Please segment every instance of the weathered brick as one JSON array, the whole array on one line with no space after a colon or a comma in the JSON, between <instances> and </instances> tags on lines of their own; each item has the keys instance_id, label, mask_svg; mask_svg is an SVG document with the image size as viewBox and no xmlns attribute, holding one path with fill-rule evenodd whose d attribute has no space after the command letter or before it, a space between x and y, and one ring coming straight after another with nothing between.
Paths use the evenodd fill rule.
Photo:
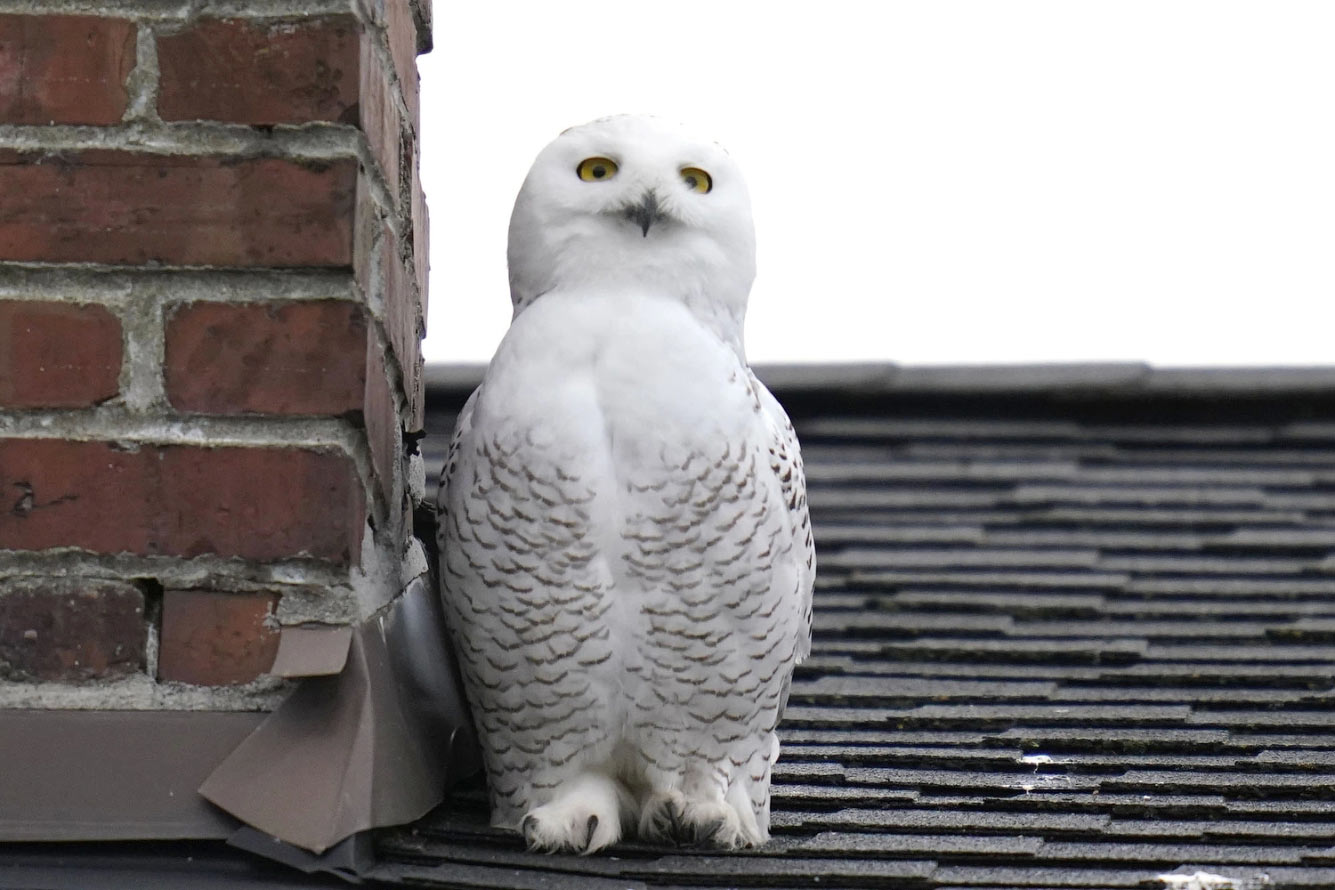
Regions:
<instances>
[{"instance_id":1,"label":"weathered brick","mask_svg":"<svg viewBox=\"0 0 1335 890\"><path fill-rule=\"evenodd\" d=\"M367 324L363 307L348 301L313 301L307 302L240 304L201 302L180 305L170 313L166 327L165 372L167 396L173 406L182 411L229 414L242 413L336 415L361 409L366 382Z\"/></svg>"},{"instance_id":2,"label":"weathered brick","mask_svg":"<svg viewBox=\"0 0 1335 890\"><path fill-rule=\"evenodd\" d=\"M383 354L375 343L368 343L366 365L371 371L366 380L364 416L366 433L378 489L385 504L392 510L395 506L392 500L395 476L399 471L399 423L397 405L388 381Z\"/></svg>"},{"instance_id":3,"label":"weathered brick","mask_svg":"<svg viewBox=\"0 0 1335 890\"><path fill-rule=\"evenodd\" d=\"M381 255L386 323L392 347L403 372L404 394L408 401L409 411L415 423L420 425L424 410L421 341L424 331L424 318L414 282L415 273L406 266L401 256L398 242L386 225L381 241Z\"/></svg>"},{"instance_id":4,"label":"weathered brick","mask_svg":"<svg viewBox=\"0 0 1335 890\"><path fill-rule=\"evenodd\" d=\"M274 158L188 157L93 149L56 154L0 149L0 260L14 261L243 266L348 266L351 262L357 167L354 158L317 163Z\"/></svg>"},{"instance_id":5,"label":"weathered brick","mask_svg":"<svg viewBox=\"0 0 1335 890\"><path fill-rule=\"evenodd\" d=\"M358 102L360 33L356 19L348 14L293 21L261 22L233 19L200 19L178 32L158 34L157 45L160 76L158 111L163 120L214 120L257 125L290 124L312 121L355 122Z\"/></svg>"},{"instance_id":6,"label":"weathered brick","mask_svg":"<svg viewBox=\"0 0 1335 890\"><path fill-rule=\"evenodd\" d=\"M417 51L420 55L429 52L433 49L432 29L433 13L431 0L411 0L412 9L418 29Z\"/></svg>"},{"instance_id":7,"label":"weathered brick","mask_svg":"<svg viewBox=\"0 0 1335 890\"><path fill-rule=\"evenodd\" d=\"M97 553L126 553L187 557L209 554L267 561L304 556L346 565L358 559L365 515L364 494L354 462L340 451L308 448L205 447L12 438L0 441L0 547L19 551L73 547Z\"/></svg>"},{"instance_id":8,"label":"weathered brick","mask_svg":"<svg viewBox=\"0 0 1335 890\"><path fill-rule=\"evenodd\" d=\"M135 63L137 29L134 23L119 19L88 16L44 15L0 15L0 123L33 125L56 124L81 124L104 125L120 121L127 107L128 97L125 82Z\"/></svg>"},{"instance_id":9,"label":"weathered brick","mask_svg":"<svg viewBox=\"0 0 1335 890\"><path fill-rule=\"evenodd\" d=\"M120 321L103 306L53 302L0 300L0 408L49 408L89 406L117 395L123 348Z\"/></svg>"},{"instance_id":10,"label":"weathered brick","mask_svg":"<svg viewBox=\"0 0 1335 890\"><path fill-rule=\"evenodd\" d=\"M269 670L276 657L280 635L273 617L278 596L265 593L230 593L169 589L164 591L157 676L160 680L202 685L234 685L250 682Z\"/></svg>"},{"instance_id":11,"label":"weathered brick","mask_svg":"<svg viewBox=\"0 0 1335 890\"><path fill-rule=\"evenodd\" d=\"M416 61L418 50L418 23L408 2L392 2L385 5L385 22L391 56L411 125L415 132L420 132L419 82Z\"/></svg>"},{"instance_id":12,"label":"weathered brick","mask_svg":"<svg viewBox=\"0 0 1335 890\"><path fill-rule=\"evenodd\" d=\"M391 194L397 203L399 198L402 127L387 72L381 69L370 40L363 44L360 90L360 124L372 154L375 158Z\"/></svg>"},{"instance_id":13,"label":"weathered brick","mask_svg":"<svg viewBox=\"0 0 1335 890\"><path fill-rule=\"evenodd\" d=\"M418 288L418 299L423 321L422 329L424 334L426 330L425 321L428 316L429 300L429 226L430 222L428 208L420 178L420 155L415 155L413 161L410 202L415 277Z\"/></svg>"},{"instance_id":14,"label":"weathered brick","mask_svg":"<svg viewBox=\"0 0 1335 890\"><path fill-rule=\"evenodd\" d=\"M144 599L141 591L131 584L108 580L44 577L0 581L0 678L15 680L72 681L116 678L144 670L147 629L144 619Z\"/></svg>"}]
</instances>

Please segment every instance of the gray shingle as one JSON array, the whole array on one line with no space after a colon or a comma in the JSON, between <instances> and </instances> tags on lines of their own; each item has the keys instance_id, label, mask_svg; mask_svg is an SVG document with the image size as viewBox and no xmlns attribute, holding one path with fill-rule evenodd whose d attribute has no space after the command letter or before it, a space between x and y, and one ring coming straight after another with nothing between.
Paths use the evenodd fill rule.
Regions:
<instances>
[{"instance_id":1,"label":"gray shingle","mask_svg":"<svg viewBox=\"0 0 1335 890\"><path fill-rule=\"evenodd\" d=\"M1335 886L1335 707L1335 394L1308 375L1240 375L1236 399L1216 375L1131 369L1125 380L1060 391L1045 369L1024 369L996 396L958 390L971 375L863 372L857 398L809 383L789 406L804 442L819 567L814 655L796 675L774 775L775 842L759 853L731 856L626 845L612 857L531 859L516 841L486 827L481 799L472 791L418 825L428 839L454 847L399 848L401 880L503 887L511 873L542 888L590 890L600 881L679 886L893 886L981 890L1161 886L1157 875L1207 869L1273 888ZM434 433L427 443L439 455L445 436Z\"/></svg>"}]
</instances>

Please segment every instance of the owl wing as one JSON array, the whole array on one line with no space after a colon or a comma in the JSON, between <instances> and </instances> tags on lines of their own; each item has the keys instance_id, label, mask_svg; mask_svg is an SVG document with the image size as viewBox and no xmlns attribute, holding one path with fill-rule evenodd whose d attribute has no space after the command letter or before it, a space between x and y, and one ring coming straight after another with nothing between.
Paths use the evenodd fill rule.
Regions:
<instances>
[{"instance_id":1,"label":"owl wing","mask_svg":"<svg viewBox=\"0 0 1335 890\"><path fill-rule=\"evenodd\" d=\"M444 516L447 508L447 492L449 483L456 470L461 442L471 429L474 407L482 390L480 385L467 399L456 420L455 426L448 449L446 459L442 467L437 494L437 516ZM437 537L438 544L444 540L444 523L438 524Z\"/></svg>"},{"instance_id":2,"label":"owl wing","mask_svg":"<svg viewBox=\"0 0 1335 890\"><path fill-rule=\"evenodd\" d=\"M786 412L778 401L748 368L749 381L760 405L762 414L767 424L770 439L768 449L771 469L779 481L787 509L792 538L801 555L803 566L800 578L803 624L800 645L797 654L799 662L809 656L811 643L812 607L815 573L815 549L807 502L804 468L796 432Z\"/></svg>"},{"instance_id":3,"label":"owl wing","mask_svg":"<svg viewBox=\"0 0 1335 890\"><path fill-rule=\"evenodd\" d=\"M510 413L501 418L482 409L487 394L479 387L461 413L442 474L438 497L441 594L482 749L494 824L517 830L521 818L549 792L582 768L586 756L611 747L615 722L604 718L613 640L606 622L610 580L591 540L589 504L596 494L576 466L536 440L534 427Z\"/></svg>"}]
</instances>

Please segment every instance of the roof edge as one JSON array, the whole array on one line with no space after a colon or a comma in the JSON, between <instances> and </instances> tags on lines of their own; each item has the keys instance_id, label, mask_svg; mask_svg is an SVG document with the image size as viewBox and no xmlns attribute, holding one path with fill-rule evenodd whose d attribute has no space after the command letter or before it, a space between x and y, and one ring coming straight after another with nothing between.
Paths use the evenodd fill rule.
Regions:
<instances>
[{"instance_id":1,"label":"roof edge","mask_svg":"<svg viewBox=\"0 0 1335 890\"><path fill-rule=\"evenodd\" d=\"M1335 394L1335 366L1211 367L1155 367L1145 363L1059 363L947 365L899 365L891 363L804 363L756 364L756 373L770 388L787 393L836 391L849 394L872 395L928 394L951 395L1027 395L1069 393L1132 396L1249 396ZM426 366L425 381L428 390L454 391L474 389L480 382L486 365L434 363Z\"/></svg>"}]
</instances>

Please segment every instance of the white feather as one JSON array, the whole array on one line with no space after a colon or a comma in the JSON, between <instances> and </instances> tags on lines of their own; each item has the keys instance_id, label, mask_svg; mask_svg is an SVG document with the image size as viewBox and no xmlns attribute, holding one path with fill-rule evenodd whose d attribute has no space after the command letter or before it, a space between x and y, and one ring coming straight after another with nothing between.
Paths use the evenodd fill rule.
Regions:
<instances>
[{"instance_id":1,"label":"white feather","mask_svg":"<svg viewBox=\"0 0 1335 890\"><path fill-rule=\"evenodd\" d=\"M726 152L651 119L619 116L567 131L540 154L517 200L509 236L513 323L459 421L440 491L443 596L484 750L495 824L522 830L534 847L589 852L636 831L650 839L704 840L725 847L762 843L768 836L770 768L777 754L776 728L795 663L808 652L814 560L798 444L787 416L745 365L741 328L754 267L754 236L745 184ZM620 168L608 181L584 182L575 171L587 157L610 157ZM681 179L682 167L705 168L714 182L708 194L690 190ZM655 215L647 230L630 212L653 190Z\"/></svg>"}]
</instances>

